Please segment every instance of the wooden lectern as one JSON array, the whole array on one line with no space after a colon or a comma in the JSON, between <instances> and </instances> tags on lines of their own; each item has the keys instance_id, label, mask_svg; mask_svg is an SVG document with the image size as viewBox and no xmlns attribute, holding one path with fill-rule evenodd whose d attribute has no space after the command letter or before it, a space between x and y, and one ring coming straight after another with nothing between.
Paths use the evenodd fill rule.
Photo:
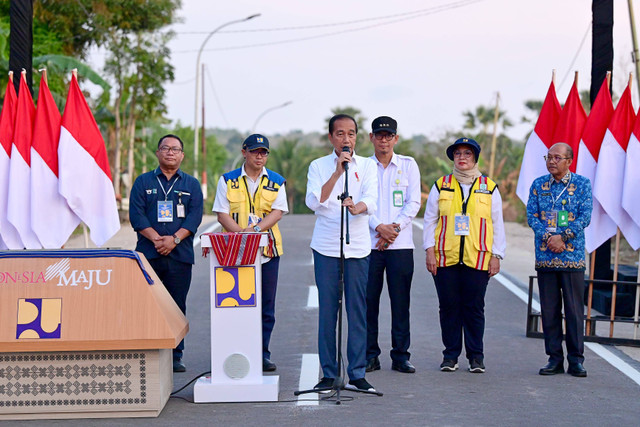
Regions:
<instances>
[{"instance_id":1,"label":"wooden lectern","mask_svg":"<svg viewBox=\"0 0 640 427\"><path fill-rule=\"evenodd\" d=\"M198 403L213 402L278 401L279 376L263 376L262 369L261 271L262 248L268 244L268 233L241 233L248 235L260 234L259 247L254 262L242 266L241 256L227 257L226 265L221 265L220 252L210 254L211 318L211 375L199 378L194 387L194 401ZM201 240L202 247L205 251L212 247L212 235L202 235ZM222 248L230 254L236 255L238 248ZM226 234L228 238L232 233L213 233L219 235Z\"/></svg>"},{"instance_id":2,"label":"wooden lectern","mask_svg":"<svg viewBox=\"0 0 640 427\"><path fill-rule=\"evenodd\" d=\"M136 417L153 417L159 414L168 400L173 385L172 350L188 332L188 322L143 256L131 250L80 250L0 251L0 419Z\"/></svg>"}]
</instances>

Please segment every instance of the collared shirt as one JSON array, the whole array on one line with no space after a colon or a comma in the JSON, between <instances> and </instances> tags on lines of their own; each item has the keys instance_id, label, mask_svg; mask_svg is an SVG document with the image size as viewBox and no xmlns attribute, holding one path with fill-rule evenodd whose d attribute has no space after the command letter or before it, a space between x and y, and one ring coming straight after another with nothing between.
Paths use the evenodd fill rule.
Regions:
<instances>
[{"instance_id":1,"label":"collared shirt","mask_svg":"<svg viewBox=\"0 0 640 427\"><path fill-rule=\"evenodd\" d=\"M188 229L192 233L173 249L168 256L178 261L193 264L194 260L193 239L202 220L203 210L203 197L200 184L196 178L178 170L169 181L159 167L154 170L140 175L135 181L131 190L130 199L130 222L135 231L138 232L136 250L143 253L147 259L158 258L162 256L156 250L153 242L142 235L138 231L151 227L162 236L173 235L181 228ZM158 201L173 201L173 222L158 222ZM185 207L185 217L180 219L177 215L177 206L181 202Z\"/></svg>"},{"instance_id":2,"label":"collared shirt","mask_svg":"<svg viewBox=\"0 0 640 427\"><path fill-rule=\"evenodd\" d=\"M335 171L338 158L334 150L328 155L315 160L309 165L306 199L306 205L315 212L316 220L310 247L323 255L333 257L340 257L341 202L338 197L344 192L344 175L343 173L334 186L327 200L320 202L322 187L330 178ZM355 204L362 202L367 206L367 212L354 216L345 211L349 221L350 244L344 244L344 253L346 258L365 258L370 252L371 246L369 231L369 214L376 211L378 190L376 164L370 159L359 156L354 153L349 164L348 177L348 192Z\"/></svg>"},{"instance_id":3,"label":"collared shirt","mask_svg":"<svg viewBox=\"0 0 640 427\"><path fill-rule=\"evenodd\" d=\"M412 157L400 155L394 153L389 164L385 168L375 155L370 157L377 164L378 190L378 201L376 211L371 213L369 220L371 243L371 249L376 249L376 244L379 240L378 233L375 229L378 225L396 223L400 225L401 231L394 241L386 250L401 249L414 249L412 230L412 221L420 209L421 199L420 182L420 173L417 163Z\"/></svg>"},{"instance_id":4,"label":"collared shirt","mask_svg":"<svg viewBox=\"0 0 640 427\"><path fill-rule=\"evenodd\" d=\"M563 178L557 182L550 173L539 177L531 184L527 208L527 220L535 235L536 270L584 270L586 265L585 258L585 243L584 230L589 224L591 219L592 203L591 183L588 178L568 171ZM547 214L552 211L562 211L567 211L567 227L556 224L555 231L547 231ZM566 248L562 253L554 253L548 249L546 242L551 235L562 235Z\"/></svg>"},{"instance_id":5,"label":"collared shirt","mask_svg":"<svg viewBox=\"0 0 640 427\"><path fill-rule=\"evenodd\" d=\"M218 183L212 211L222 213L229 214L230 210L229 200L226 196L227 190L227 184L225 181L223 176L221 176ZM281 185L275 200L271 207L271 209L281 210L284 214L288 213L288 205L285 185ZM246 177L249 191L252 195L254 195L263 176L267 176L267 170L264 166L260 175L256 181L252 180L246 173L245 168L243 163L241 174L241 176Z\"/></svg>"},{"instance_id":6,"label":"collared shirt","mask_svg":"<svg viewBox=\"0 0 640 427\"><path fill-rule=\"evenodd\" d=\"M503 219L502 206L502 199L498 187L496 187L492 194L491 202L492 206L491 213L494 234L491 252L504 258L506 249L506 237ZM427 249L435 246L435 232L439 218L439 198L440 194L435 184L434 184L431 189L428 197L424 215L423 242L423 249ZM468 197L472 184L464 184L460 183L464 198Z\"/></svg>"}]
</instances>

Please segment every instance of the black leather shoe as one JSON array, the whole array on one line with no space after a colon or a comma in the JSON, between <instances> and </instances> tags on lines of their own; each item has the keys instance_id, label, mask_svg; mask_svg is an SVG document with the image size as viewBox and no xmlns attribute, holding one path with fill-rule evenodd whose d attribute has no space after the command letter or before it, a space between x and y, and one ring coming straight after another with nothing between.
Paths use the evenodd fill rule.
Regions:
<instances>
[{"instance_id":1,"label":"black leather shoe","mask_svg":"<svg viewBox=\"0 0 640 427\"><path fill-rule=\"evenodd\" d=\"M186 367L184 363L183 363L181 359L178 359L173 361L173 372L184 372L186 371Z\"/></svg>"},{"instance_id":2,"label":"black leather shoe","mask_svg":"<svg viewBox=\"0 0 640 427\"><path fill-rule=\"evenodd\" d=\"M583 367L582 363L571 363L573 364L569 364L569 366L567 370L567 372L573 376L578 377L587 377L587 372L585 368Z\"/></svg>"},{"instance_id":3,"label":"black leather shoe","mask_svg":"<svg viewBox=\"0 0 640 427\"><path fill-rule=\"evenodd\" d=\"M381 368L380 362L378 357L376 355L376 357L368 359L367 362L365 370L367 372L371 372L375 370L380 370Z\"/></svg>"},{"instance_id":4,"label":"black leather shoe","mask_svg":"<svg viewBox=\"0 0 640 427\"><path fill-rule=\"evenodd\" d=\"M544 367L539 370L539 374L542 375L551 375L560 374L564 373L564 368L562 363L548 362Z\"/></svg>"},{"instance_id":5,"label":"black leather shoe","mask_svg":"<svg viewBox=\"0 0 640 427\"><path fill-rule=\"evenodd\" d=\"M266 358L264 359L263 360L263 372L271 372L276 371L277 368L275 363L271 362L270 359Z\"/></svg>"},{"instance_id":6,"label":"black leather shoe","mask_svg":"<svg viewBox=\"0 0 640 427\"><path fill-rule=\"evenodd\" d=\"M406 361L400 362L393 362L392 365L392 370L395 370L399 372L406 373L415 373L416 371L415 367L407 360Z\"/></svg>"}]
</instances>

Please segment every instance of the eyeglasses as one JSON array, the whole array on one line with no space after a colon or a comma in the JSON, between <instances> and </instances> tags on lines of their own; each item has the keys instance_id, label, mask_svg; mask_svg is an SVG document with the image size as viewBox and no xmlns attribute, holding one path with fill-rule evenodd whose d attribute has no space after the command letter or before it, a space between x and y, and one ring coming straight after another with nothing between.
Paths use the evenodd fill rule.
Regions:
<instances>
[{"instance_id":1,"label":"eyeglasses","mask_svg":"<svg viewBox=\"0 0 640 427\"><path fill-rule=\"evenodd\" d=\"M393 140L396 135L397 134L392 133L388 133L376 132L378 133L374 133L374 138L377 140L385 140L389 142Z\"/></svg>"},{"instance_id":2,"label":"eyeglasses","mask_svg":"<svg viewBox=\"0 0 640 427\"><path fill-rule=\"evenodd\" d=\"M158 148L158 152L159 151L164 154L168 153L170 151L174 154L178 154L183 151L180 147L172 147L166 146L162 146Z\"/></svg>"},{"instance_id":3,"label":"eyeglasses","mask_svg":"<svg viewBox=\"0 0 640 427\"><path fill-rule=\"evenodd\" d=\"M456 151L453 153L454 157L468 158L473 156L474 155L473 151L467 150L465 151Z\"/></svg>"},{"instance_id":4,"label":"eyeglasses","mask_svg":"<svg viewBox=\"0 0 640 427\"><path fill-rule=\"evenodd\" d=\"M265 150L254 150L248 152L257 157L265 157L269 156L269 151Z\"/></svg>"},{"instance_id":5,"label":"eyeglasses","mask_svg":"<svg viewBox=\"0 0 640 427\"><path fill-rule=\"evenodd\" d=\"M557 163L564 159L569 159L572 157L562 157L558 155L546 155L542 157L544 157L545 161L550 162L554 161L553 162Z\"/></svg>"}]
</instances>

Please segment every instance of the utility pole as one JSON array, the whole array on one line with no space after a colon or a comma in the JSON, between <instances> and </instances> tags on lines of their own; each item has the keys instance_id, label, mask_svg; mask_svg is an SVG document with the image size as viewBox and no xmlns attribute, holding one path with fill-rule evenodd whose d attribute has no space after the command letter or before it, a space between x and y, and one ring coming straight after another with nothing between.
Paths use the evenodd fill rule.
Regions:
<instances>
[{"instance_id":1,"label":"utility pole","mask_svg":"<svg viewBox=\"0 0 640 427\"><path fill-rule=\"evenodd\" d=\"M498 91L497 93L496 100L496 104L494 114L493 131L491 147L490 165L489 172L489 177L495 180L494 174L495 160L495 156L497 141L497 130L499 114L499 105L500 95Z\"/></svg>"}]
</instances>

